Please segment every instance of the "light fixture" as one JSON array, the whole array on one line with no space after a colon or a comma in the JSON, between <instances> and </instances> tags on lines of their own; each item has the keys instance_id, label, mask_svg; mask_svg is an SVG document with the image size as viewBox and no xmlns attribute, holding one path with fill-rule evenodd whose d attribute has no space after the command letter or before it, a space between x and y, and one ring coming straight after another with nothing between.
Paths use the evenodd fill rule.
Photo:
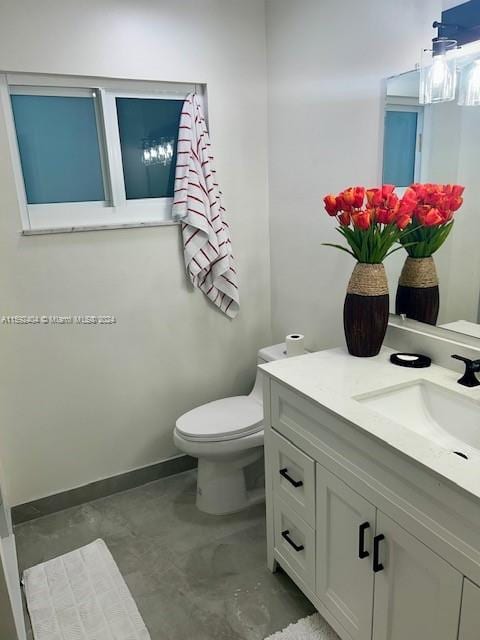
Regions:
<instances>
[{"instance_id":1,"label":"light fixture","mask_svg":"<svg viewBox=\"0 0 480 640\"><path fill-rule=\"evenodd\" d=\"M462 71L460 84L458 104L462 106L480 106L480 59L477 59L466 66Z\"/></svg>"},{"instance_id":2,"label":"light fixture","mask_svg":"<svg viewBox=\"0 0 480 640\"><path fill-rule=\"evenodd\" d=\"M175 142L173 139L161 138L159 140L151 139L144 139L142 142L142 162L147 166L158 164L165 166L172 161Z\"/></svg>"},{"instance_id":3,"label":"light fixture","mask_svg":"<svg viewBox=\"0 0 480 640\"><path fill-rule=\"evenodd\" d=\"M432 41L432 48L423 51L420 73L420 91L419 100L421 104L429 104L454 100L455 96L457 80L456 58L450 54L457 48L457 41L449 39L443 36L437 36ZM441 23L435 22L433 24L434 28L439 28Z\"/></svg>"}]
</instances>

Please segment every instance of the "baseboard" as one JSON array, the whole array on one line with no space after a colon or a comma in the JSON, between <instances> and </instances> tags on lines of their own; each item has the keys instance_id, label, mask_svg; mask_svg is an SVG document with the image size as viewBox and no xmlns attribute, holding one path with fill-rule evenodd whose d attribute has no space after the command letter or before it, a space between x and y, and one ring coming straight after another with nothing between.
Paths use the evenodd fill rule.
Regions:
<instances>
[{"instance_id":1,"label":"baseboard","mask_svg":"<svg viewBox=\"0 0 480 640\"><path fill-rule=\"evenodd\" d=\"M161 478L177 474L195 468L197 464L197 459L186 455L180 455L155 464L108 478L96 481L89 484L12 507L12 520L14 525L31 520L122 491L146 484Z\"/></svg>"}]
</instances>

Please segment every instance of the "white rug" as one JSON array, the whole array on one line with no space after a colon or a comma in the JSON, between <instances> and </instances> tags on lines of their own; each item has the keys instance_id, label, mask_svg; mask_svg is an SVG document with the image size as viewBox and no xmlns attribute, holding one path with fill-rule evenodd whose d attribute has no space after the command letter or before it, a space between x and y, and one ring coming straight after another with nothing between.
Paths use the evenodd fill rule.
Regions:
<instances>
[{"instance_id":1,"label":"white rug","mask_svg":"<svg viewBox=\"0 0 480 640\"><path fill-rule=\"evenodd\" d=\"M338 636L326 621L318 614L314 614L302 619L295 623L291 624L282 631L275 633L265 640L340 640Z\"/></svg>"},{"instance_id":2,"label":"white rug","mask_svg":"<svg viewBox=\"0 0 480 640\"><path fill-rule=\"evenodd\" d=\"M90 544L59 557L26 570L23 575L23 583L35 640L150 640L150 636L127 586L111 554L103 540L99 539Z\"/></svg>"}]
</instances>

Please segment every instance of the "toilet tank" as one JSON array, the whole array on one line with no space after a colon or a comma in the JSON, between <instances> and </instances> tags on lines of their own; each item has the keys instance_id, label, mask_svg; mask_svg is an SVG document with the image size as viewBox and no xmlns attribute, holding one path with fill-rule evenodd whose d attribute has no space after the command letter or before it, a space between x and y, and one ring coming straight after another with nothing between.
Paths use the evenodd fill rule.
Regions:
<instances>
[{"instance_id":1,"label":"toilet tank","mask_svg":"<svg viewBox=\"0 0 480 640\"><path fill-rule=\"evenodd\" d=\"M286 358L286 347L285 343L281 343L271 346L265 347L259 350L257 356L257 363L262 364L280 359Z\"/></svg>"},{"instance_id":2,"label":"toilet tank","mask_svg":"<svg viewBox=\"0 0 480 640\"><path fill-rule=\"evenodd\" d=\"M282 343L266 347L259 350L257 356L257 364L261 365L275 360L286 358L286 347L285 343ZM255 383L250 395L252 397L260 403L263 403L263 393L261 376L257 368Z\"/></svg>"}]
</instances>

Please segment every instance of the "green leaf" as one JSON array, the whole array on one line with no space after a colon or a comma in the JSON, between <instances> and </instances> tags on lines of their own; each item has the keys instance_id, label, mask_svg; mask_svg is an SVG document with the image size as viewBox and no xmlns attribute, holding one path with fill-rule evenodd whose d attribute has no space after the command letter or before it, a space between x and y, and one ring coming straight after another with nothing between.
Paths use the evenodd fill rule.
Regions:
<instances>
[{"instance_id":1,"label":"green leaf","mask_svg":"<svg viewBox=\"0 0 480 640\"><path fill-rule=\"evenodd\" d=\"M358 254L360 252L360 248L357 243L355 237L353 230L347 227L341 227L336 229L346 240L352 248L354 252Z\"/></svg>"},{"instance_id":2,"label":"green leaf","mask_svg":"<svg viewBox=\"0 0 480 640\"><path fill-rule=\"evenodd\" d=\"M424 227L419 225L412 227L411 234L410 231L408 240L415 241L407 243L402 237L401 241L407 252L411 257L418 258L429 257L439 249L445 241L450 233L453 225L453 221L442 225L430 227Z\"/></svg>"},{"instance_id":3,"label":"green leaf","mask_svg":"<svg viewBox=\"0 0 480 640\"><path fill-rule=\"evenodd\" d=\"M357 258L353 252L344 247L340 245L329 243L322 243L322 246L326 246L335 248L345 252L357 259Z\"/></svg>"},{"instance_id":4,"label":"green leaf","mask_svg":"<svg viewBox=\"0 0 480 640\"><path fill-rule=\"evenodd\" d=\"M408 245L403 245L398 247L397 247L393 249L386 253L385 258L391 255L397 251L401 250Z\"/></svg>"}]
</instances>

